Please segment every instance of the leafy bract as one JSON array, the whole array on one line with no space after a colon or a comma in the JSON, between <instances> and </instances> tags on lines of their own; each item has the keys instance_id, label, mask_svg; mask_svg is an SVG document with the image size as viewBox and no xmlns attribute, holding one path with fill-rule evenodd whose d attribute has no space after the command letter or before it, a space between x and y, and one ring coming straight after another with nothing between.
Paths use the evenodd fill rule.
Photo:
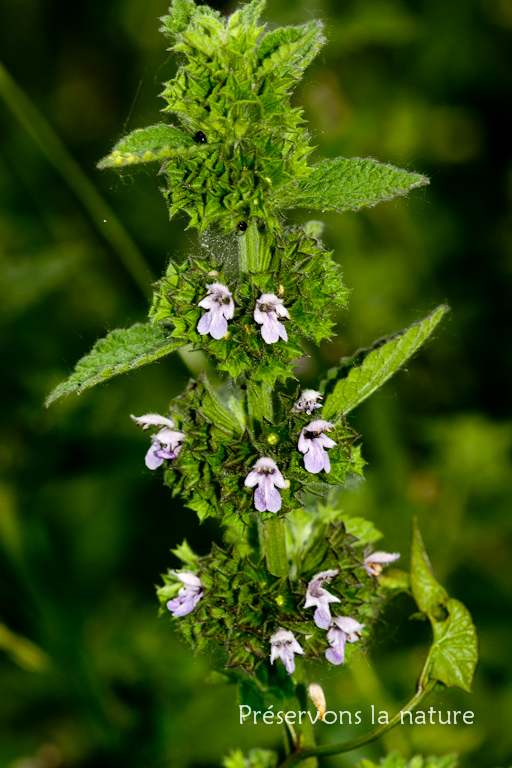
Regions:
<instances>
[{"instance_id":1,"label":"leafy bract","mask_svg":"<svg viewBox=\"0 0 512 768\"><path fill-rule=\"evenodd\" d=\"M159 123L143 129L138 129L126 136L117 143L110 154L101 160L98 164L98 169L113 168L123 168L127 166L144 164L158 161L162 162L170 157L190 155L190 152L201 152L201 145L196 143L191 136L174 126L163 123Z\"/></svg>"},{"instance_id":2,"label":"leafy bract","mask_svg":"<svg viewBox=\"0 0 512 768\"><path fill-rule=\"evenodd\" d=\"M304 179L300 180L293 190L286 190L290 197L288 203L289 207L302 207L319 210L340 212L374 206L380 202L390 200L396 197L405 195L411 190L428 184L429 180L422 175L408 172L390 165L380 163L370 158L340 158L326 159L313 166L311 174Z\"/></svg>"},{"instance_id":3,"label":"leafy bract","mask_svg":"<svg viewBox=\"0 0 512 768\"><path fill-rule=\"evenodd\" d=\"M388 341L375 348L368 350L361 363L352 367L350 360L339 369L340 380L336 383L332 392L326 398L322 413L323 417L328 420L339 413L348 413L387 381L418 349L431 334L449 308L442 305L425 319L394 336ZM356 355L353 360L359 362L362 355Z\"/></svg>"},{"instance_id":4,"label":"leafy bract","mask_svg":"<svg viewBox=\"0 0 512 768\"><path fill-rule=\"evenodd\" d=\"M434 638L426 668L426 677L441 682L447 686L457 686L470 693L472 680L478 658L478 648L476 631L467 608L460 602L448 596L447 592L434 578L416 521L414 521L411 554L410 584L413 596L420 610L427 615L431 623Z\"/></svg>"},{"instance_id":5,"label":"leafy bract","mask_svg":"<svg viewBox=\"0 0 512 768\"><path fill-rule=\"evenodd\" d=\"M47 407L58 398L74 392L79 393L114 376L153 362L185 345L182 339L171 338L171 330L161 325L137 323L128 329L118 329L111 332L104 338L97 341L90 352L77 363L75 371L52 391L46 400Z\"/></svg>"},{"instance_id":6,"label":"leafy bract","mask_svg":"<svg viewBox=\"0 0 512 768\"><path fill-rule=\"evenodd\" d=\"M296 80L316 55L325 42L322 32L323 25L318 20L304 25L279 28L265 35L257 51L258 62L263 72L275 71L280 77L292 73Z\"/></svg>"}]
</instances>

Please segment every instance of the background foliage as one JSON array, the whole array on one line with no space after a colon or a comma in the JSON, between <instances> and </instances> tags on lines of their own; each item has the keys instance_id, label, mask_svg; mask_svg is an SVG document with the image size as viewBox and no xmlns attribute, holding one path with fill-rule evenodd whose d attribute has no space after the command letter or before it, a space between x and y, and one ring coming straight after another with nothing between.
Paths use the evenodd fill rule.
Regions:
<instances>
[{"instance_id":1,"label":"background foliage","mask_svg":"<svg viewBox=\"0 0 512 768\"><path fill-rule=\"evenodd\" d=\"M206 552L218 532L209 520L199 528L195 514L182 508L142 464L148 441L130 421L127 414L163 410L184 385L188 374L177 356L44 411L42 400L105 330L145 320L149 285L164 269L168 253L197 253L195 236L183 232L185 219L170 222L151 173L121 180L93 167L123 133L160 120L160 84L172 71L156 21L166 10L165 0L59 3L55 0L4 0L0 10L1 57L23 92L15 91L0 68L0 293L3 414L0 493L0 765L21 768L111 766L127 768L217 765L230 748L277 745L280 731L269 726L238 726L234 688L203 684L215 659L193 656L164 619L158 621L153 586L169 562L168 550L186 536L196 551ZM510 569L512 421L509 410L512 366L506 312L510 305L512 172L507 91L511 78L512 5L509 0L358 0L270 3L265 18L274 23L301 23L319 15L327 24L328 45L310 69L301 94L319 156L369 156L431 176L429 189L364 212L326 215L326 244L334 249L351 292L351 312L337 339L305 361L301 374L305 383L376 337L406 327L446 300L452 307L450 318L408 369L355 412L353 424L363 434L368 482L343 499L346 512L371 518L384 534L382 549L407 551L411 516L416 513L438 580L470 609L480 633L481 659L472 696L454 689L430 702L437 709L475 710L474 726L402 726L362 753L332 758L332 765L352 767L363 757L378 763L386 750L398 748L408 759L418 752L460 752L462 768L505 768L510 763L512 702L512 573ZM407 620L413 604L399 597L384 617L370 653L374 666L355 654L351 669L317 671L333 709L361 709L368 725L369 704L392 712L408 697L426 651L428 626ZM37 123L31 136L20 121L24 93L54 129L113 213L105 210ZM322 739L336 741L361 732L349 726L325 726Z\"/></svg>"}]
</instances>

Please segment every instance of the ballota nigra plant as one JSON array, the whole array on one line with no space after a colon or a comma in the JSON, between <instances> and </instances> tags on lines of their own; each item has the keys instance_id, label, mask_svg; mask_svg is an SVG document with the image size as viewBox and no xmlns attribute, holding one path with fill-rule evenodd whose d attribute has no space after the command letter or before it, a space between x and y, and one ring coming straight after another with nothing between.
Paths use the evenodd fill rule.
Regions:
<instances>
[{"instance_id":1,"label":"ballota nigra plant","mask_svg":"<svg viewBox=\"0 0 512 768\"><path fill-rule=\"evenodd\" d=\"M170 406L169 413L131 417L151 435L145 465L162 473L166 486L203 520L214 516L224 528L224 544L198 555L184 542L172 551L183 565L165 575L158 591L162 611L197 652L215 645L225 652L224 680L238 683L240 705L264 710L275 700L295 699L305 711L309 659L321 659L330 668L348 662L353 645L363 647L371 637L375 618L384 601L400 590L409 592L432 625L433 639L415 694L402 710L413 710L435 686L457 686L469 691L477 657L476 634L467 609L440 586L432 574L417 527L413 525L410 570L384 569L400 555L373 550L378 533L369 521L344 519L337 501L348 475L363 475L362 445L348 421L350 411L382 385L429 337L449 308L440 306L421 322L341 361L314 390L302 389L293 372L305 340L315 344L331 337L339 313L347 307L347 295L338 266L321 242L322 224L313 220L298 228L283 225L283 213L290 208L341 212L374 205L429 183L425 177L368 159L340 158L308 164L311 148L302 110L290 105L290 95L304 70L325 42L320 21L268 31L258 20L265 0L253 0L228 18L192 0L174 0L160 28L179 60L178 71L162 90L167 120L124 137L98 167L123 172L148 164L158 171L171 218L181 211L210 245L182 262L171 260L155 291L148 322L108 333L78 364L74 373L49 396L48 403L185 348L203 351L222 383L213 387L204 371ZM294 728L287 724L285 765L361 747L398 722L398 714L389 723L348 742L316 747L310 718ZM235 751L224 762L228 768L276 766L278 754L255 750L247 757ZM425 766L451 768L451 758L428 758ZM394 754L382 764L402 768L407 763ZM321 689L314 684L310 694L321 711Z\"/></svg>"}]
</instances>

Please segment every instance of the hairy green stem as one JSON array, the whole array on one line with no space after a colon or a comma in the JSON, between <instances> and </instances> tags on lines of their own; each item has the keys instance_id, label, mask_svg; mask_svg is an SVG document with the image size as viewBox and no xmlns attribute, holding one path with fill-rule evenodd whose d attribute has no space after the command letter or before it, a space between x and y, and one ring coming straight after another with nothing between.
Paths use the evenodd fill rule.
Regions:
<instances>
[{"instance_id":1,"label":"hairy green stem","mask_svg":"<svg viewBox=\"0 0 512 768\"><path fill-rule=\"evenodd\" d=\"M21 88L13 79L0 62L0 94L9 108L34 141L50 163L70 187L89 215L92 222L101 235L110 245L126 269L145 296L150 298L151 292L150 284L156 280L148 264L114 213L103 199L84 172L69 152L57 134Z\"/></svg>"},{"instance_id":2,"label":"hairy green stem","mask_svg":"<svg viewBox=\"0 0 512 768\"><path fill-rule=\"evenodd\" d=\"M430 693L437 682L432 680L423 688L418 690L408 703L387 723L380 726L374 729L368 733L341 743L304 749L300 748L285 759L279 768L290 768L310 758L315 757L336 755L355 750L379 738L385 733L393 728L402 721L402 713L408 712L414 710Z\"/></svg>"},{"instance_id":3,"label":"hairy green stem","mask_svg":"<svg viewBox=\"0 0 512 768\"><path fill-rule=\"evenodd\" d=\"M258 526L259 540L261 551L265 553L266 563L269 571L274 575L280 577L289 575L289 569L286 545L285 527L283 518L276 518L271 520L259 521ZM267 260L264 253L266 242L261 242L256 222L251 222L246 231L239 239L239 264L241 273L256 272L261 269L261 262ZM261 426L264 418L271 422L273 421L272 388L264 382L263 383L248 381L247 400L249 417L252 429L257 421Z\"/></svg>"}]
</instances>

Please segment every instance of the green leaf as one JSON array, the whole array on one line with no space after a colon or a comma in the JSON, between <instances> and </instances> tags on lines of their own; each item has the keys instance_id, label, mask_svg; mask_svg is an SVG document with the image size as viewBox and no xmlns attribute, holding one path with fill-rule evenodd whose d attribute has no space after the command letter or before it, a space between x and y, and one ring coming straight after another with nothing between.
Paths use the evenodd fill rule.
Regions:
<instances>
[{"instance_id":1,"label":"green leaf","mask_svg":"<svg viewBox=\"0 0 512 768\"><path fill-rule=\"evenodd\" d=\"M57 386L46 399L46 407L59 398L74 392L80 393L121 373L127 372L152 362L184 346L183 340L171 338L170 331L162 326L138 323L128 329L118 329L111 332L104 338L97 341L90 352L77 363L75 370L67 380Z\"/></svg>"},{"instance_id":2,"label":"green leaf","mask_svg":"<svg viewBox=\"0 0 512 768\"><path fill-rule=\"evenodd\" d=\"M101 160L98 164L98 169L113 168L122 168L133 165L137 165L160 161L179 155L190 154L189 149L200 150L200 146L187 134L175 127L164 123L160 123L143 129L137 129L119 141L110 154Z\"/></svg>"},{"instance_id":3,"label":"green leaf","mask_svg":"<svg viewBox=\"0 0 512 768\"><path fill-rule=\"evenodd\" d=\"M290 207L303 207L316 210L341 212L373 206L380 202L390 200L398 196L405 195L411 190L428 184L429 180L422 175L408 172L389 165L382 164L370 158L338 158L324 160L313 166L311 174L291 188L286 188L289 199L286 204Z\"/></svg>"},{"instance_id":4,"label":"green leaf","mask_svg":"<svg viewBox=\"0 0 512 768\"><path fill-rule=\"evenodd\" d=\"M361 365L350 367L350 363L342 367L341 373L346 377L337 382L332 393L327 396L322 412L322 417L327 420L340 413L348 413L381 386L411 357L431 334L449 308L442 304L435 311L422 321L397 334L393 338L377 348L368 352Z\"/></svg>"},{"instance_id":5,"label":"green leaf","mask_svg":"<svg viewBox=\"0 0 512 768\"><path fill-rule=\"evenodd\" d=\"M206 376L203 372L199 378L206 390L206 394L201 402L200 410L203 416L210 421L216 426L229 434L241 435L243 431L237 417L221 404L217 398Z\"/></svg>"},{"instance_id":6,"label":"green leaf","mask_svg":"<svg viewBox=\"0 0 512 768\"><path fill-rule=\"evenodd\" d=\"M187 566L193 569L196 569L198 564L199 556L195 554L186 540L185 538L182 543L183 544L178 545L175 549L171 549L171 553L175 555L179 559Z\"/></svg>"},{"instance_id":7,"label":"green leaf","mask_svg":"<svg viewBox=\"0 0 512 768\"><path fill-rule=\"evenodd\" d=\"M319 51L325 41L322 32L323 24L317 20L303 25L278 28L265 35L257 51L258 61L263 72L276 71L277 75L292 74L297 79Z\"/></svg>"},{"instance_id":8,"label":"green leaf","mask_svg":"<svg viewBox=\"0 0 512 768\"><path fill-rule=\"evenodd\" d=\"M455 599L449 599L445 606L449 617L443 622L437 621L433 622L434 642L434 653L432 659L432 665L429 676L444 683L448 686L457 686L468 692L471 692L471 685L478 657L478 642L475 628L468 610L462 603Z\"/></svg>"},{"instance_id":9,"label":"green leaf","mask_svg":"<svg viewBox=\"0 0 512 768\"><path fill-rule=\"evenodd\" d=\"M434 578L416 521L414 519L411 552L411 564L410 579L412 594L420 610L427 615L431 623L434 639L426 666L426 677L437 680L447 686L455 686L469 692L478 658L478 645L476 631L467 608L457 600L449 597L446 591Z\"/></svg>"}]
</instances>

